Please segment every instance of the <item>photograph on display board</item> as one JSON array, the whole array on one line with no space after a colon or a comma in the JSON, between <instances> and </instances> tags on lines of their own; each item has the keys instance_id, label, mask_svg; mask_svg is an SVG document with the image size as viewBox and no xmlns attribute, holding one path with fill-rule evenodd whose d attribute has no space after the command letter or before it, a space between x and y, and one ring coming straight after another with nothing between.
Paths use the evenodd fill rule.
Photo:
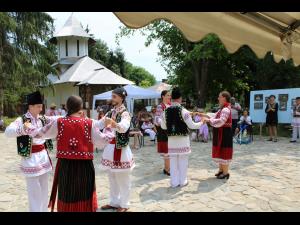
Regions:
<instances>
[{"instance_id":1,"label":"photograph on display board","mask_svg":"<svg viewBox=\"0 0 300 225\"><path fill-rule=\"evenodd\" d=\"M254 96L254 100L257 101L263 101L263 94L255 94Z\"/></svg>"},{"instance_id":2,"label":"photograph on display board","mask_svg":"<svg viewBox=\"0 0 300 225\"><path fill-rule=\"evenodd\" d=\"M279 104L279 110L282 111L287 111L287 102L283 101L280 101Z\"/></svg>"},{"instance_id":3,"label":"photograph on display board","mask_svg":"<svg viewBox=\"0 0 300 225\"><path fill-rule=\"evenodd\" d=\"M288 100L288 94L279 94L279 98L278 98L280 102L287 102Z\"/></svg>"},{"instance_id":4,"label":"photograph on display board","mask_svg":"<svg viewBox=\"0 0 300 225\"><path fill-rule=\"evenodd\" d=\"M254 103L254 109L263 109L263 103L261 102L258 102Z\"/></svg>"}]
</instances>

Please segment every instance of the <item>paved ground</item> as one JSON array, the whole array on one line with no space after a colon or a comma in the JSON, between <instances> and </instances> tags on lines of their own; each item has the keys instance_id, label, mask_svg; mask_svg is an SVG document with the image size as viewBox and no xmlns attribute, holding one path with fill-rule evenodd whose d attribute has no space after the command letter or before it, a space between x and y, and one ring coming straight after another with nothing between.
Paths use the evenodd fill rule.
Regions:
<instances>
[{"instance_id":1,"label":"paved ground","mask_svg":"<svg viewBox=\"0 0 300 225\"><path fill-rule=\"evenodd\" d=\"M131 211L249 211L300 211L300 143L294 144L288 143L289 139L281 138L278 143L265 142L256 137L254 143L247 145L234 145L234 160L231 166L231 176L228 182L214 178L216 167L210 158L211 150L211 143L206 144L193 141L193 151L190 156L188 173L189 179L189 186L173 189L169 187L169 178L162 174L162 160L157 154L153 143L146 141L146 146L139 150L134 151L137 166L132 173ZM0 211L28 211L27 194L24 179L20 173L18 166L19 158L16 153L16 147L15 140L6 138L3 133L0 133L0 148L2 157L0 159ZM96 169L96 178L99 206L108 202L108 179L105 173L97 168L102 151L96 154L94 162ZM52 172L48 188L52 186ZM55 161L53 153L51 157Z\"/></svg>"}]
</instances>

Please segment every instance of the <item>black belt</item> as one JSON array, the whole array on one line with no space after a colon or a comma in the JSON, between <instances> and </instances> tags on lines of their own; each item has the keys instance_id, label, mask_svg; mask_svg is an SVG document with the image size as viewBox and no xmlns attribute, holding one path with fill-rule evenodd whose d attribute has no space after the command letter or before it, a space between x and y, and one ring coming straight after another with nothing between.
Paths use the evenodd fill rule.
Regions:
<instances>
[{"instance_id":1,"label":"black belt","mask_svg":"<svg viewBox=\"0 0 300 225\"><path fill-rule=\"evenodd\" d=\"M300 117L300 115L295 115L292 117Z\"/></svg>"}]
</instances>

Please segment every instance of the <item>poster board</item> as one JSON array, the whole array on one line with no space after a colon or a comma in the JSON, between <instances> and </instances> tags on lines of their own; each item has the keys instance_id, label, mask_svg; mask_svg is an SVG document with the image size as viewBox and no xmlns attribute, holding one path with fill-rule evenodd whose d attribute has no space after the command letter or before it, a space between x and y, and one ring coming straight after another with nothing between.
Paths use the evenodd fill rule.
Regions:
<instances>
[{"instance_id":1,"label":"poster board","mask_svg":"<svg viewBox=\"0 0 300 225\"><path fill-rule=\"evenodd\" d=\"M251 91L250 94L250 115L253 122L254 123L265 123L266 119L266 115L265 110L267 104L267 100L270 95L275 95L276 97L276 103L277 101L279 107L278 112L278 122L281 123L291 123L292 117L292 107L295 102L295 98L300 96L300 88L293 88L289 89L281 89L265 90Z\"/></svg>"}]
</instances>

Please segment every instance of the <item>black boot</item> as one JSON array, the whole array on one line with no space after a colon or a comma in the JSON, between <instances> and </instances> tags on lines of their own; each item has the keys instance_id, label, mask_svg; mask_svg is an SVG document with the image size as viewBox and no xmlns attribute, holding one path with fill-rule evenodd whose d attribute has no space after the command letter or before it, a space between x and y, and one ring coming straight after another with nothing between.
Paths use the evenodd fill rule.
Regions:
<instances>
[{"instance_id":1,"label":"black boot","mask_svg":"<svg viewBox=\"0 0 300 225\"><path fill-rule=\"evenodd\" d=\"M230 176L229 172L228 174L224 174L222 173L221 175L217 176L217 179L227 179L228 180Z\"/></svg>"}]
</instances>

